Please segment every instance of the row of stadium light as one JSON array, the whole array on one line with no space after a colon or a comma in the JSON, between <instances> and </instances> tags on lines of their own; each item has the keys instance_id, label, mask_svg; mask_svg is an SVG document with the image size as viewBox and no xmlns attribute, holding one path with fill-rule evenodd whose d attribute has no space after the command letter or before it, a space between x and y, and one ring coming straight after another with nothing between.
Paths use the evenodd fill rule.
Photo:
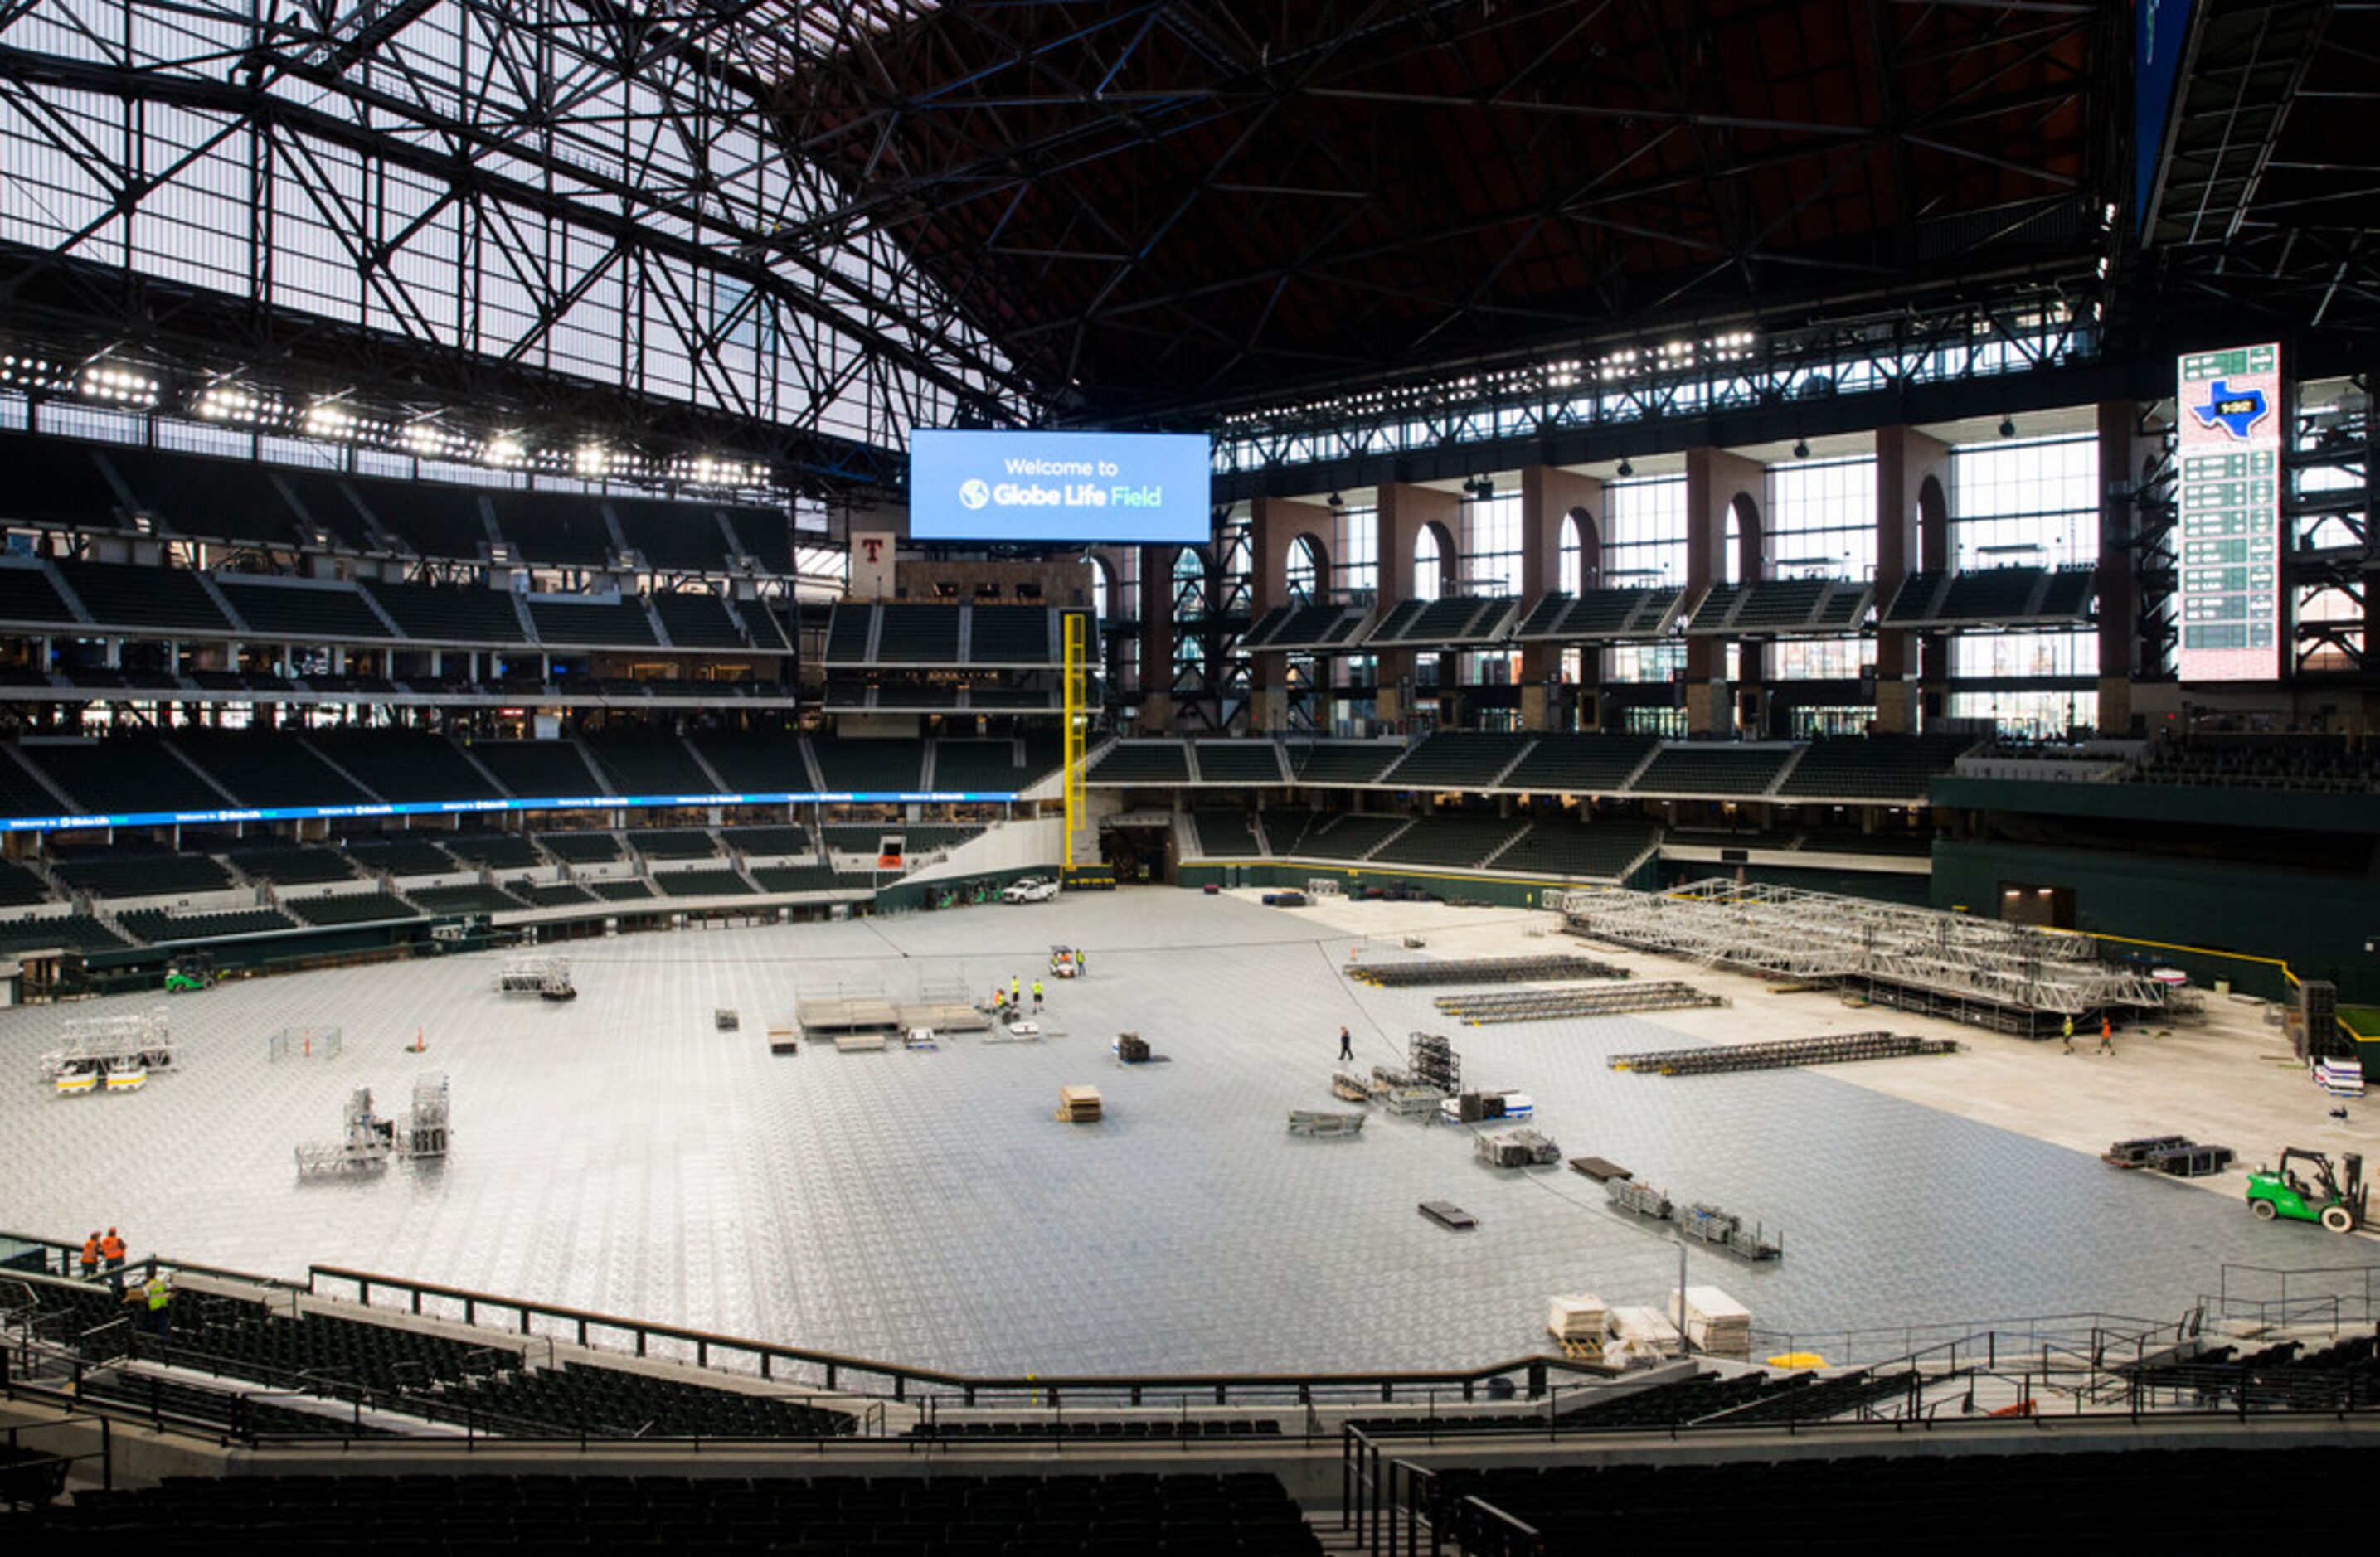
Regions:
<instances>
[{"instance_id":1,"label":"row of stadium light","mask_svg":"<svg viewBox=\"0 0 2380 1557\"><path fill-rule=\"evenodd\" d=\"M765 465L704 454L665 457L643 455L589 440L569 446L533 444L512 431L478 438L431 417L406 418L380 413L336 397L298 403L273 388L229 380L213 380L185 398L181 409L197 419L216 426L294 434L317 440L393 449L420 458L595 479L626 477L728 489L752 489L771 486L771 470ZM76 363L29 353L0 353L0 390L36 395L67 395L131 412L156 410L167 400L166 377L162 371L109 358Z\"/></svg>"},{"instance_id":2,"label":"row of stadium light","mask_svg":"<svg viewBox=\"0 0 2380 1557\"><path fill-rule=\"evenodd\" d=\"M1589 366L1581 359L1562 359L1415 383L1396 385L1225 415L1219 419L1224 428L1246 428L1283 421L1301 425L1319 415L1359 418L1473 400L1485 389L1496 399L1532 393L1565 394L1591 375ZM1651 345L1617 348L1594 360L1591 376L1604 382L1678 371L1691 368L1750 361L1758 342L1754 331L1740 330L1696 338L1677 338Z\"/></svg>"}]
</instances>

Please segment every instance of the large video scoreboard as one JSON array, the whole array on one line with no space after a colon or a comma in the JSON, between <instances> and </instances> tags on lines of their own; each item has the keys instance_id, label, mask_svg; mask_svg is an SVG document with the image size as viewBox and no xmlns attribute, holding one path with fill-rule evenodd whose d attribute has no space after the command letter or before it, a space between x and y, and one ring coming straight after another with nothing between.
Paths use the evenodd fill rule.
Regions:
<instances>
[{"instance_id":1,"label":"large video scoreboard","mask_svg":"<svg viewBox=\"0 0 2380 1557\"><path fill-rule=\"evenodd\" d=\"M2286 622L2279 572L2281 546L2280 467L2284 428L2279 345L2263 344L2181 356L2179 360L2180 533L2180 537L2179 675L2183 682L2275 680L2282 673Z\"/></svg>"}]
</instances>

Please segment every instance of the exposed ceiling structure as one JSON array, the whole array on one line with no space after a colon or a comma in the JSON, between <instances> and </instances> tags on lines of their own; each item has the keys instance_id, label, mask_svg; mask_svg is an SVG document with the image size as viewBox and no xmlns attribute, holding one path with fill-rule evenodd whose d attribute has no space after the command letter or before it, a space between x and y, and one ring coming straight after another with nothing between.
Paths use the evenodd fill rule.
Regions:
<instances>
[{"instance_id":1,"label":"exposed ceiling structure","mask_svg":"<svg viewBox=\"0 0 2380 1557\"><path fill-rule=\"evenodd\" d=\"M2123 42L2112 6L1848 0L1354 0L1262 7L1215 0L944 7L787 78L783 99L787 140L839 181L846 196L771 239L793 254L868 223L892 234L1026 374L1097 416L1187 420L1305 386L1721 320L1768 322L2068 275L2092 281L2116 187Z\"/></svg>"}]
</instances>

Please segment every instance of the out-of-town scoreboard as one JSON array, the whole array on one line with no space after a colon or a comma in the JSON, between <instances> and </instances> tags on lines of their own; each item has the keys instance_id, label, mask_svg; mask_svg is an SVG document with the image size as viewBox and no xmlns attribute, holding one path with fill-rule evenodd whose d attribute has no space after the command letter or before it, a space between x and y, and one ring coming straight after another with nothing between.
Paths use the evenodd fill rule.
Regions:
<instances>
[{"instance_id":1,"label":"out-of-town scoreboard","mask_svg":"<svg viewBox=\"0 0 2380 1557\"><path fill-rule=\"evenodd\" d=\"M2184 682L2271 680L2281 674L2285 627L2279 580L2282 418L2279 345L2262 344L2182 356L2179 358L2180 559L2179 675Z\"/></svg>"}]
</instances>

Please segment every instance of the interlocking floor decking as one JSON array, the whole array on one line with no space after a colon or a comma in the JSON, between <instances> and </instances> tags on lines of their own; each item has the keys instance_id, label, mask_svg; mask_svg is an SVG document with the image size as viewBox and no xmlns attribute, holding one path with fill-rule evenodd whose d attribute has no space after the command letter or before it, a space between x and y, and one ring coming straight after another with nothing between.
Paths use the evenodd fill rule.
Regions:
<instances>
[{"instance_id":1,"label":"interlocking floor decking","mask_svg":"<svg viewBox=\"0 0 2380 1557\"><path fill-rule=\"evenodd\" d=\"M648 935L570 945L577 1003L506 1002L491 990L494 954L239 983L169 1004L179 1068L134 1094L54 1098L36 1083L36 1058L67 1018L140 1009L158 996L0 1012L0 1225L64 1237L116 1224L136 1249L288 1276L317 1261L822 1348L983 1373L1460 1366L1538 1349L1547 1295L1591 1289L1615 1302L1656 1303L1676 1279L1677 1243L1609 1210L1600 1189L1559 1166L1508 1174L1475 1163L1467 1130L1383 1116L1352 1142L1290 1138L1289 1110L1329 1107L1340 1024L1352 1028L1359 1064L1402 1063L1410 1030L1449 1032L1477 1085L1524 1089L1564 1153L1611 1156L1682 1200L1711 1201L1787 1233L1786 1259L1755 1268L1696 1249L1692 1277L1736 1295L1767 1331L2103 1310L2168 1318L2226 1261L2338 1264L2350 1252L2306 1229L2256 1224L2230 1196L2107 1167L2084 1153L1811 1071L1663 1080L1609 1071L1608 1055L1702 1040L1706 1031L1666 1015L1471 1030L1436 1017L1427 990L1372 990L1340 976L1352 937L1330 922L1378 911L1384 935L1426 923L1434 955L1512 954L1560 943L1522 939L1523 913L1376 903L1293 911L1157 887L872 921ZM1036 975L1054 940L1086 949L1088 977L1046 983L1048 1040L1023 1045L947 1037L937 1050L771 1057L765 1033L805 999L914 1000ZM455 1146L443 1169L394 1168L378 1183L298 1184L292 1146L335 1134L346 1093L359 1082L394 1116L424 1068L451 1077ZM268 1035L301 1023L344 1027L334 1059L268 1062ZM1051 1121L1061 1086L1098 1085L1108 1116L1094 1127ZM1457 1200L1481 1225L1456 1239L1412 1212L1427 1199ZM1109 1044L1135 1031L1171 1063L1121 1067ZM1968 1055L1854 1067L1958 1067ZM715 1029L720 1007L744 1014L740 1032Z\"/></svg>"}]
</instances>

